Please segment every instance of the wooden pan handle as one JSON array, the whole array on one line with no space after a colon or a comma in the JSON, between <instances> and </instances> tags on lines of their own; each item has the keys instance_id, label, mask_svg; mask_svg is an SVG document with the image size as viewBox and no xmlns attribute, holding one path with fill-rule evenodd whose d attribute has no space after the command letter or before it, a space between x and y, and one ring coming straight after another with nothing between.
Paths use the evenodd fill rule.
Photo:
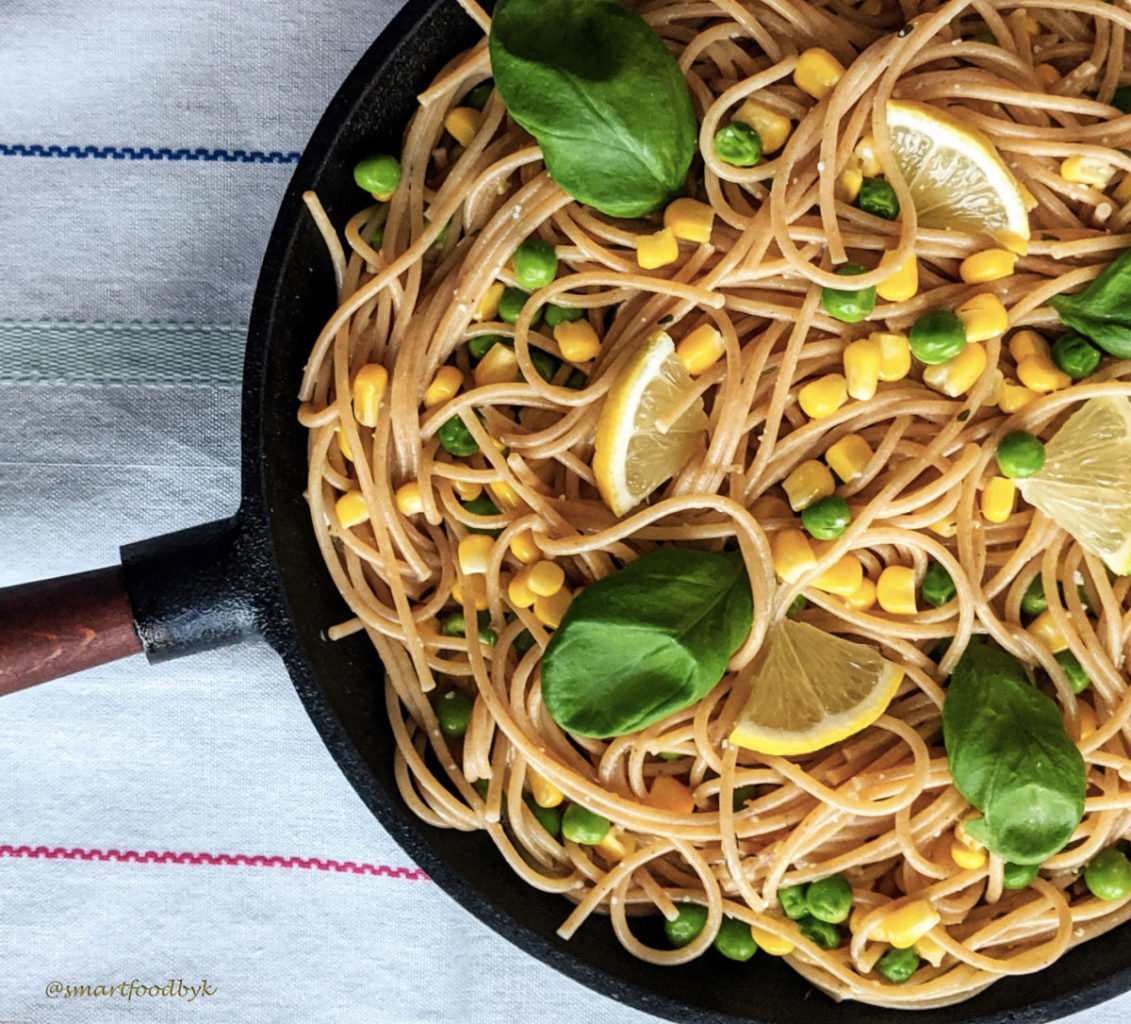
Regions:
<instances>
[{"instance_id":1,"label":"wooden pan handle","mask_svg":"<svg viewBox=\"0 0 1131 1024\"><path fill-rule=\"evenodd\" d=\"M120 567L117 566L0 589L0 695L143 651L135 626Z\"/></svg>"}]
</instances>

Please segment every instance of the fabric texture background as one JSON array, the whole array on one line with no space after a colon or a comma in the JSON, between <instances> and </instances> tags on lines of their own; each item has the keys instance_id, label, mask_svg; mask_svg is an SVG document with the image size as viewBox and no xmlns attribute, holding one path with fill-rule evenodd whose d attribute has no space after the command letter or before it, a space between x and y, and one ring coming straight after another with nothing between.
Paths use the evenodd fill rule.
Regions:
<instances>
[{"instance_id":1,"label":"fabric texture background","mask_svg":"<svg viewBox=\"0 0 1131 1024\"><path fill-rule=\"evenodd\" d=\"M238 502L239 379L244 335L258 268L277 204L308 136L339 83L399 6L399 1L243 0L6 0L0 17L0 586L112 564L120 545L230 514ZM367 812L323 746L272 650L255 644L149 668L140 656L3 699L0 713L0 1022L290 1021L493 1024L499 1022L643 1024L657 1019L595 994L530 958L471 917L422 875ZM1106 1024L1131 1018L1131 996L1070 1017L1074 1024ZM64 995L67 985L115 988L110 996ZM169 994L124 996L129 983L167 987Z\"/></svg>"}]
</instances>

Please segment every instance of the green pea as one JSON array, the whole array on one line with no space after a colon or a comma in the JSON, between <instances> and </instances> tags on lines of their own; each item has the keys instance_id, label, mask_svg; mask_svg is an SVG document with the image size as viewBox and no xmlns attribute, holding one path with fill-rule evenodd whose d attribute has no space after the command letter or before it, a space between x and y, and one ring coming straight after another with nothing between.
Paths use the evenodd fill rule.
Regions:
<instances>
[{"instance_id":1,"label":"green pea","mask_svg":"<svg viewBox=\"0 0 1131 1024\"><path fill-rule=\"evenodd\" d=\"M923 599L935 607L940 607L954 598L957 592L956 587L949 573L940 563L932 561L925 572L920 585Z\"/></svg>"},{"instance_id":2,"label":"green pea","mask_svg":"<svg viewBox=\"0 0 1131 1024\"><path fill-rule=\"evenodd\" d=\"M541 807L528 792L524 797L524 801L539 824L553 837L557 838L561 834L562 820L563 815L560 806L554 807Z\"/></svg>"},{"instance_id":3,"label":"green pea","mask_svg":"<svg viewBox=\"0 0 1131 1024\"><path fill-rule=\"evenodd\" d=\"M584 315L585 311L578 307L567 307L548 303L543 309L543 317L545 325L552 331L558 325L565 322L574 322L580 320Z\"/></svg>"},{"instance_id":4,"label":"green pea","mask_svg":"<svg viewBox=\"0 0 1131 1024\"><path fill-rule=\"evenodd\" d=\"M516 280L520 288L530 291L546 286L554 280L557 272L557 263L556 250L552 244L540 238L528 238L519 244L512 257Z\"/></svg>"},{"instance_id":5,"label":"green pea","mask_svg":"<svg viewBox=\"0 0 1131 1024\"><path fill-rule=\"evenodd\" d=\"M787 615L794 616L798 614L806 608L808 602L804 595L798 593L787 610Z\"/></svg>"},{"instance_id":6,"label":"green pea","mask_svg":"<svg viewBox=\"0 0 1131 1024\"><path fill-rule=\"evenodd\" d=\"M876 292L874 287L859 289L840 289L825 287L822 291L822 306L829 315L843 322L850 323L858 322L870 315L875 306ZM854 276L866 273L865 268L857 264L849 263L836 270L836 274L843 276Z\"/></svg>"},{"instance_id":7,"label":"green pea","mask_svg":"<svg viewBox=\"0 0 1131 1024\"><path fill-rule=\"evenodd\" d=\"M822 949L829 950L837 948L841 940L839 931L835 924L823 921L810 915L806 915L798 921L799 930L804 937Z\"/></svg>"},{"instance_id":8,"label":"green pea","mask_svg":"<svg viewBox=\"0 0 1131 1024\"><path fill-rule=\"evenodd\" d=\"M793 920L798 920L808 915L808 909L805 898L806 884L785 887L778 890L778 899L784 913Z\"/></svg>"},{"instance_id":9,"label":"green pea","mask_svg":"<svg viewBox=\"0 0 1131 1024\"><path fill-rule=\"evenodd\" d=\"M468 727L473 705L473 699L459 689L449 689L442 694L434 701L434 709L441 732L448 738L460 738L464 736Z\"/></svg>"},{"instance_id":10,"label":"green pea","mask_svg":"<svg viewBox=\"0 0 1131 1024\"><path fill-rule=\"evenodd\" d=\"M805 900L809 914L821 921L833 924L840 923L849 917L852 907L852 888L842 874L837 873L810 883L806 891Z\"/></svg>"},{"instance_id":11,"label":"green pea","mask_svg":"<svg viewBox=\"0 0 1131 1024\"><path fill-rule=\"evenodd\" d=\"M1027 615L1035 617L1045 611L1048 606L1046 597L1044 592L1042 575L1038 573L1029 584L1021 600L1020 606L1022 611Z\"/></svg>"},{"instance_id":12,"label":"green pea","mask_svg":"<svg viewBox=\"0 0 1131 1024\"><path fill-rule=\"evenodd\" d=\"M725 915L713 943L714 948L725 957L740 962L748 961L759 949L753 937L750 926L744 922Z\"/></svg>"},{"instance_id":13,"label":"green pea","mask_svg":"<svg viewBox=\"0 0 1131 1024\"><path fill-rule=\"evenodd\" d=\"M441 634L449 636L466 636L466 623L462 612L455 612L445 617L441 623ZM480 641L493 647L497 642L497 634L489 626L490 614L485 611L478 614L477 630Z\"/></svg>"},{"instance_id":14,"label":"green pea","mask_svg":"<svg viewBox=\"0 0 1131 1024\"><path fill-rule=\"evenodd\" d=\"M981 42L986 44L995 46L999 45L997 37L992 33L985 31L972 34L967 38L971 41Z\"/></svg>"},{"instance_id":15,"label":"green pea","mask_svg":"<svg viewBox=\"0 0 1131 1024\"><path fill-rule=\"evenodd\" d=\"M447 420L440 427L437 433L438 438L442 447L451 454L460 457L470 456L479 451L479 446L461 417L457 415Z\"/></svg>"},{"instance_id":16,"label":"green pea","mask_svg":"<svg viewBox=\"0 0 1131 1024\"><path fill-rule=\"evenodd\" d=\"M516 635L512 645L517 654L521 656L528 652L534 645L535 641L533 636L529 629L525 629Z\"/></svg>"},{"instance_id":17,"label":"green pea","mask_svg":"<svg viewBox=\"0 0 1131 1024\"><path fill-rule=\"evenodd\" d=\"M714 137L714 150L719 159L734 166L749 167L758 164L762 154L762 141L757 131L749 124L739 121L731 121L718 130Z\"/></svg>"},{"instance_id":18,"label":"green pea","mask_svg":"<svg viewBox=\"0 0 1131 1024\"><path fill-rule=\"evenodd\" d=\"M1018 864L1011 862L1005 862L1003 866L1003 885L1005 889L1014 890L1024 888L1034 880L1039 870L1039 864Z\"/></svg>"},{"instance_id":19,"label":"green pea","mask_svg":"<svg viewBox=\"0 0 1131 1024\"><path fill-rule=\"evenodd\" d=\"M1078 694L1084 691L1090 685L1090 679L1077 658L1070 650L1066 649L1054 655L1055 659L1065 672L1072 687L1074 693Z\"/></svg>"},{"instance_id":20,"label":"green pea","mask_svg":"<svg viewBox=\"0 0 1131 1024\"><path fill-rule=\"evenodd\" d=\"M576 390L580 390L587 386L588 378L580 369L574 368L564 382L565 387Z\"/></svg>"},{"instance_id":21,"label":"green pea","mask_svg":"<svg viewBox=\"0 0 1131 1024\"><path fill-rule=\"evenodd\" d=\"M355 183L365 191L379 195L394 191L401 178L401 165L396 157L386 154L379 154L364 159L355 165L353 173Z\"/></svg>"},{"instance_id":22,"label":"green pea","mask_svg":"<svg viewBox=\"0 0 1131 1024\"><path fill-rule=\"evenodd\" d=\"M562 833L565 838L579 844L596 845L605 838L610 828L609 820L591 811L579 804L571 803L565 810L562 820Z\"/></svg>"},{"instance_id":23,"label":"green pea","mask_svg":"<svg viewBox=\"0 0 1131 1024\"><path fill-rule=\"evenodd\" d=\"M1112 105L1118 109L1124 114L1131 113L1131 86L1121 86L1115 90L1112 99Z\"/></svg>"},{"instance_id":24,"label":"green pea","mask_svg":"<svg viewBox=\"0 0 1131 1024\"><path fill-rule=\"evenodd\" d=\"M379 224L374 230L372 235L369 240L369 245L375 250L380 250L383 243L385 224Z\"/></svg>"},{"instance_id":25,"label":"green pea","mask_svg":"<svg viewBox=\"0 0 1131 1024\"><path fill-rule=\"evenodd\" d=\"M480 778L475 780L471 783L472 787L482 800L486 800L489 787L489 780Z\"/></svg>"},{"instance_id":26,"label":"green pea","mask_svg":"<svg viewBox=\"0 0 1131 1024\"><path fill-rule=\"evenodd\" d=\"M921 962L919 957L912 948L900 949L892 947L883 954L876 963L876 969L884 978L893 983L902 984L909 980L918 968Z\"/></svg>"},{"instance_id":27,"label":"green pea","mask_svg":"<svg viewBox=\"0 0 1131 1024\"><path fill-rule=\"evenodd\" d=\"M951 310L936 309L929 311L918 318L909 330L909 344L913 355L921 362L932 365L944 362L958 355L966 345L966 331L961 319Z\"/></svg>"},{"instance_id":28,"label":"green pea","mask_svg":"<svg viewBox=\"0 0 1131 1024\"><path fill-rule=\"evenodd\" d=\"M474 498L460 502L463 508L475 515L486 517L499 514L499 509L489 496L482 494Z\"/></svg>"},{"instance_id":29,"label":"green pea","mask_svg":"<svg viewBox=\"0 0 1131 1024\"><path fill-rule=\"evenodd\" d=\"M996 461L1002 475L1011 478L1027 478L1038 472L1043 467L1045 460L1045 448L1043 443L1031 433L1021 430L1016 430L1005 435L998 444L996 452Z\"/></svg>"},{"instance_id":30,"label":"green pea","mask_svg":"<svg viewBox=\"0 0 1131 1024\"><path fill-rule=\"evenodd\" d=\"M512 340L498 334L483 334L470 338L467 343L468 353L475 362L481 360L496 344L513 345Z\"/></svg>"},{"instance_id":31,"label":"green pea","mask_svg":"<svg viewBox=\"0 0 1131 1024\"><path fill-rule=\"evenodd\" d=\"M1086 866L1084 876L1085 882L1091 893L1100 899L1108 901L1123 899L1131 893L1131 861L1119 850L1113 846L1100 851Z\"/></svg>"},{"instance_id":32,"label":"green pea","mask_svg":"<svg viewBox=\"0 0 1131 1024\"><path fill-rule=\"evenodd\" d=\"M477 110L482 111L486 104L494 87L493 79L488 79L479 83L470 90L462 100L462 104Z\"/></svg>"},{"instance_id":33,"label":"green pea","mask_svg":"<svg viewBox=\"0 0 1131 1024\"><path fill-rule=\"evenodd\" d=\"M1074 379L1086 378L1096 371L1101 361L1101 353L1094 345L1078 333L1072 332L1059 337L1050 348L1053 361L1060 370Z\"/></svg>"},{"instance_id":34,"label":"green pea","mask_svg":"<svg viewBox=\"0 0 1131 1024\"><path fill-rule=\"evenodd\" d=\"M705 925L708 914L707 908L698 904L685 903L677 905L679 915L673 920L665 919L664 926L665 932L672 945L676 947L681 947L685 946L695 939L702 931Z\"/></svg>"},{"instance_id":35,"label":"green pea","mask_svg":"<svg viewBox=\"0 0 1131 1024\"><path fill-rule=\"evenodd\" d=\"M561 363L558 359L540 349L532 346L528 349L531 361L539 375L547 382L551 381Z\"/></svg>"},{"instance_id":36,"label":"green pea","mask_svg":"<svg viewBox=\"0 0 1131 1024\"><path fill-rule=\"evenodd\" d=\"M516 323L526 302L529 297L529 293L521 289L513 287L507 287L501 296L498 307L498 315L500 319L508 323ZM539 320L540 310L535 315L532 321L532 325Z\"/></svg>"},{"instance_id":37,"label":"green pea","mask_svg":"<svg viewBox=\"0 0 1131 1024\"><path fill-rule=\"evenodd\" d=\"M810 535L819 540L832 540L842 535L851 520L851 513L847 502L839 496L829 494L803 509L800 516L802 525Z\"/></svg>"},{"instance_id":38,"label":"green pea","mask_svg":"<svg viewBox=\"0 0 1131 1024\"><path fill-rule=\"evenodd\" d=\"M855 202L855 206L865 212L893 222L900 214L900 204L894 189L887 181L881 178L870 177L863 179Z\"/></svg>"},{"instance_id":39,"label":"green pea","mask_svg":"<svg viewBox=\"0 0 1131 1024\"><path fill-rule=\"evenodd\" d=\"M735 813L741 812L745 807L747 802L756 798L756 787L753 785L743 785L735 788L732 792L732 808Z\"/></svg>"}]
</instances>

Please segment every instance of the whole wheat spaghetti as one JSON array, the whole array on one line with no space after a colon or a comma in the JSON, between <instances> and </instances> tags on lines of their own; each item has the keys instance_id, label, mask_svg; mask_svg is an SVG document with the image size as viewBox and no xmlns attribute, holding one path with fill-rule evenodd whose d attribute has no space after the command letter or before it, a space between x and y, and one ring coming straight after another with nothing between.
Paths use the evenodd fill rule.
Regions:
<instances>
[{"instance_id":1,"label":"whole wheat spaghetti","mask_svg":"<svg viewBox=\"0 0 1131 1024\"><path fill-rule=\"evenodd\" d=\"M574 201L546 174L539 150L492 92L469 135L457 143L444 122L491 70L484 41L451 62L426 92L403 140L401 184L345 225L344 246L308 195L339 270L340 306L315 343L302 383L300 420L310 429L308 500L325 563L355 616L330 635L365 631L382 660L401 791L408 805L430 825L488 832L502 857L526 883L564 896L561 935L569 937L591 914L606 914L623 945L645 961L680 964L707 952L725 915L753 925L762 942L831 996L912 1009L955 1003L1008 974L1030 973L1131 916L1131 902L1097 900L1079 880L1084 864L1131 831L1131 697L1125 662L1131 619L1130 585L1024 501L1000 522L986 520L981 503L1000 438L1019 428L1047 439L1087 397L1131 394L1131 364L1112 358L1084 381L1041 393L1019 384L1013 332L1060 328L1048 298L1079 289L1131 242L1131 122L1110 104L1131 71L1123 66L1131 11L1099 0L957 0L939 5L875 0L650 0L632 5L669 45L686 77L700 124L700 152L686 189L715 211L709 243L680 243L678 259L652 271L638 265L634 242L661 224L608 218ZM565 735L542 706L538 663L556 621L510 599L509 583L533 559L560 566L568 596L654 547L739 548L753 591L754 622L719 685L698 703L640 731L605 741ZM973 636L986 635L1030 667L1058 704L1089 771L1084 818L1072 839L1023 889L1004 886L1002 860L977 849L962 867L951 853L968 806L952 785L940 728L945 680ZM766 634L802 594L804 622L875 647L906 671L897 696L873 725L814 754L779 758L727 743ZM618 519L599 498L591 465L595 426L612 383L642 340L661 329L678 341L705 324L718 330L723 355L693 381L709 418L706 448L646 502ZM892 99L944 108L989 139L1033 201L1030 243L1011 273L985 285L962 280L960 261L992 244L984 236L921 226L892 150L885 110ZM804 385L843 370L845 345L876 331L902 336L921 314L990 290L1009 312L1009 331L984 341L985 369L955 398L924 383L921 364L815 419L800 408ZM852 435L872 454L838 492L853 506L852 524L792 583L775 573L773 538L799 525L780 485L799 466ZM956 599L902 615L831 594L815 581L847 554L873 583L887 566L946 568ZM835 949L820 948L780 911L778 891L840 872L851 882L855 910ZM912 256L918 260L919 290L907 300L880 302L866 323L845 323L825 313L819 297L846 259L868 268L852 285L876 286ZM789 120L788 141L750 168L724 163L710 141L748 98ZM923 960L908 983L892 984L876 972L884 915L916 900L933 906L940 919L916 945ZM512 253L531 236L553 244L560 269L511 324L496 316L498 285L515 285ZM579 310L601 340L596 358L571 364L535 312L545 304ZM577 803L612 823L606 842L587 846L550 835L530 807ZM1052 626L1092 681L1080 694L1020 606L1034 578L1042 578ZM891 182L904 212L891 222L860 211L844 192L860 169ZM793 82L801 52L825 46L846 70L819 102ZM493 334L513 345L514 379L477 383L468 343ZM707 908L706 927L687 945L672 949L655 925L689 901ZM448 739L438 725L435 701L454 690L474 700L465 735ZM352 387L362 366L384 366L389 380L373 414L359 417ZM464 572L456 548L471 530L496 531L483 572ZM1109 171L1107 183L1068 180L1063 161L1082 154ZM437 436L457 416L478 450L457 458ZM685 805L655 799L658 778L678 781ZM440 628L454 612L481 627ZM338 499L355 494L346 522Z\"/></svg>"}]
</instances>

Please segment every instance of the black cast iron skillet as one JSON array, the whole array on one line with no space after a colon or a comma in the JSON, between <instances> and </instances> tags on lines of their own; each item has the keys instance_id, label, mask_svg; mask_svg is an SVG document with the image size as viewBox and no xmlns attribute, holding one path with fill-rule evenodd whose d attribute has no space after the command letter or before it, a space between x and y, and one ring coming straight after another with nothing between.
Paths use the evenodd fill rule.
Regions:
<instances>
[{"instance_id":1,"label":"black cast iron skillet","mask_svg":"<svg viewBox=\"0 0 1131 1024\"><path fill-rule=\"evenodd\" d=\"M663 969L639 962L624 951L604 919L591 919L568 944L554 934L570 907L561 898L529 888L514 877L484 835L431 828L406 813L392 773L392 736L383 710L382 667L363 634L331 644L322 630L347 612L320 559L304 499L306 435L296 419L298 383L311 343L334 307L332 270L300 197L305 188L315 188L334 223L342 224L360 205L350 171L358 158L377 149L395 151L417 94L447 58L474 41L478 31L452 0L411 0L346 80L317 127L283 201L266 253L254 301L246 353L242 424L242 502L235 517L122 548L122 566L0 591L0 694L142 650L154 663L257 635L265 637L281 655L304 704L327 746L358 794L414 861L465 908L523 949L603 994L649 1012L689 1024L735 1022L857 1024L1048 1021L1117 995L1131 985L1131 924L1071 952L1039 976L1004 979L964 1004L912 1014L829 1000L778 960L762 955L744 966L710 955L691 965Z\"/></svg>"}]
</instances>

